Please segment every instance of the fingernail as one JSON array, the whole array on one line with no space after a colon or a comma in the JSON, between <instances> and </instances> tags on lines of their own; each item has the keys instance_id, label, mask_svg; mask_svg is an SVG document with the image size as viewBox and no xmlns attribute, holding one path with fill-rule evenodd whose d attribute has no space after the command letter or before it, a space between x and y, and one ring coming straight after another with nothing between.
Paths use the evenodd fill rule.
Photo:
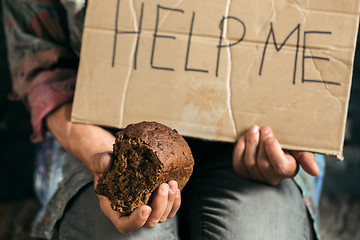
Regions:
<instances>
[{"instance_id":1,"label":"fingernail","mask_svg":"<svg viewBox=\"0 0 360 240\"><path fill-rule=\"evenodd\" d=\"M108 170L107 169L109 164L111 160L111 156L108 154L106 154L106 156L105 154L100 162L100 167L102 171Z\"/></svg>"},{"instance_id":2,"label":"fingernail","mask_svg":"<svg viewBox=\"0 0 360 240\"><path fill-rule=\"evenodd\" d=\"M170 188L170 191L169 189L170 193L174 194L175 193L176 193L178 186L177 182L173 181L169 184Z\"/></svg>"},{"instance_id":3,"label":"fingernail","mask_svg":"<svg viewBox=\"0 0 360 240\"><path fill-rule=\"evenodd\" d=\"M169 185L167 184L163 184L160 189L161 192L163 196L167 196L169 192Z\"/></svg>"},{"instance_id":4,"label":"fingernail","mask_svg":"<svg viewBox=\"0 0 360 240\"><path fill-rule=\"evenodd\" d=\"M250 132L253 134L258 133L259 129L260 128L256 125L255 125L251 127Z\"/></svg>"},{"instance_id":5,"label":"fingernail","mask_svg":"<svg viewBox=\"0 0 360 240\"><path fill-rule=\"evenodd\" d=\"M176 194L176 198L179 198L180 196L180 189L177 189Z\"/></svg>"},{"instance_id":6,"label":"fingernail","mask_svg":"<svg viewBox=\"0 0 360 240\"><path fill-rule=\"evenodd\" d=\"M264 135L268 135L270 133L270 129L266 127L261 129L261 134Z\"/></svg>"},{"instance_id":7,"label":"fingernail","mask_svg":"<svg viewBox=\"0 0 360 240\"><path fill-rule=\"evenodd\" d=\"M145 217L149 216L151 212L151 210L149 209L145 210L142 211L142 216Z\"/></svg>"}]
</instances>

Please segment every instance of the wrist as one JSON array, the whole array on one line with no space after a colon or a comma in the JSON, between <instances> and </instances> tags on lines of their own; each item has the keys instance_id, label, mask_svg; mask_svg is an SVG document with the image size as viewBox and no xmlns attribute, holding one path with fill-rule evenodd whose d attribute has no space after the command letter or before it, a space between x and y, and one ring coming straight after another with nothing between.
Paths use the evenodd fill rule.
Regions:
<instances>
[{"instance_id":1,"label":"wrist","mask_svg":"<svg viewBox=\"0 0 360 240\"><path fill-rule=\"evenodd\" d=\"M72 123L70 119L72 104L67 104L62 106L45 118L45 122L48 129L52 134L60 143L64 149L81 161L92 171L93 169L91 160L93 155L104 152L112 152L112 145L116 139L108 132L100 127L92 125L78 124Z\"/></svg>"}]
</instances>

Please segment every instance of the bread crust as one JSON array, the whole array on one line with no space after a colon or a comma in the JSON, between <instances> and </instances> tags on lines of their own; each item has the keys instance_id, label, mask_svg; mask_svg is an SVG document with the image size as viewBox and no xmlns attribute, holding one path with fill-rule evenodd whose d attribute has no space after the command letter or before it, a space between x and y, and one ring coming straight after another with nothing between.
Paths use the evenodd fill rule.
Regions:
<instances>
[{"instance_id":1,"label":"bread crust","mask_svg":"<svg viewBox=\"0 0 360 240\"><path fill-rule=\"evenodd\" d=\"M190 149L184 138L174 130L162 124L155 122L140 122L142 123L132 124L121 130L116 135L116 139L113 148L114 161L110 170L102 175L98 182L95 191L98 194L108 197L111 203L111 208L125 215L130 215L136 208L149 202L151 193L163 183L173 180L177 180L180 191L182 190L192 174L194 164L194 160Z\"/></svg>"}]
</instances>

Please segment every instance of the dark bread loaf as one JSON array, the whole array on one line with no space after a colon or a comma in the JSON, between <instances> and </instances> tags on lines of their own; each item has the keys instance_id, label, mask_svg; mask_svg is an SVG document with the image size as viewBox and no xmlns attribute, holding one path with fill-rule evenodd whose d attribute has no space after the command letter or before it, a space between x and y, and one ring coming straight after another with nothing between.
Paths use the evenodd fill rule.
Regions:
<instances>
[{"instance_id":1,"label":"dark bread loaf","mask_svg":"<svg viewBox=\"0 0 360 240\"><path fill-rule=\"evenodd\" d=\"M125 215L129 215L138 207L148 203L151 193L158 188L160 184L173 180L177 181L181 191L191 176L193 170L194 160L190 149L183 137L173 130L162 124L155 122L143 122L136 124L132 124L121 130L116 135L116 139L113 148L114 161L110 170L102 175L96 187L96 193L107 197L111 202L111 208Z\"/></svg>"}]
</instances>

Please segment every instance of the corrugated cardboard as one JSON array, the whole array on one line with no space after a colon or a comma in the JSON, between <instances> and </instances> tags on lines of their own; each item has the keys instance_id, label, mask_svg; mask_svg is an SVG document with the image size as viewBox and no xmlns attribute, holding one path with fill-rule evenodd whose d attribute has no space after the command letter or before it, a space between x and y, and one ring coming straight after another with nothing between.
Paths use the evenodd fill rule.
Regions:
<instances>
[{"instance_id":1,"label":"corrugated cardboard","mask_svg":"<svg viewBox=\"0 0 360 240\"><path fill-rule=\"evenodd\" d=\"M122 128L131 123L147 120L155 120L178 130L181 134L210 140L233 141L251 125L270 126L284 148L311 151L342 157L344 134L359 16L359 0L249 0L215 1L196 0L170 1L104 0L100 1L90 0L88 4L78 77L71 121Z\"/></svg>"}]
</instances>

